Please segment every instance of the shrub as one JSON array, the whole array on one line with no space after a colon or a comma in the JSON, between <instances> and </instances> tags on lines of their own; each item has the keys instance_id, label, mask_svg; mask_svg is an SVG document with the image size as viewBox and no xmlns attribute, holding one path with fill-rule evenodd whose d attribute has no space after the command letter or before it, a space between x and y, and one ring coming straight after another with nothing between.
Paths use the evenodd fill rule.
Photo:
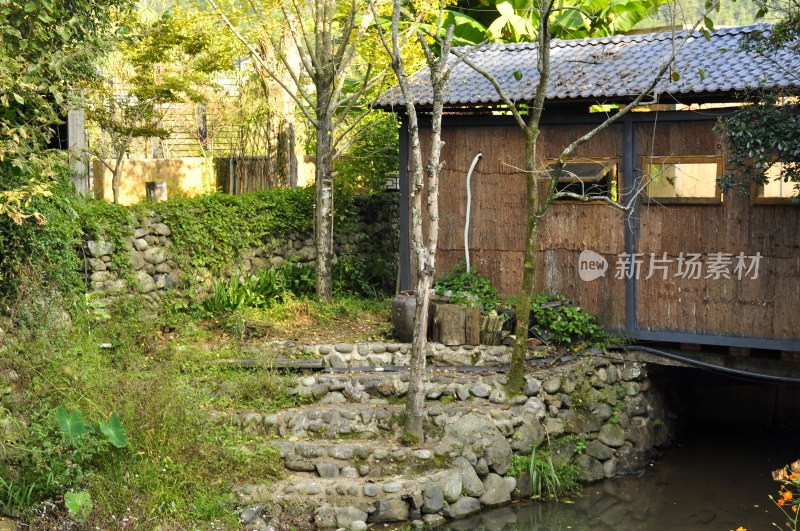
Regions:
<instances>
[{"instance_id":1,"label":"shrub","mask_svg":"<svg viewBox=\"0 0 800 531\"><path fill-rule=\"evenodd\" d=\"M458 262L450 272L441 276L435 280L434 285L437 294L445 294L451 291L450 302L470 306L480 306L485 313L494 310L499 300L497 291L491 284L490 280L473 268L467 273L465 262Z\"/></svg>"},{"instance_id":2,"label":"shrub","mask_svg":"<svg viewBox=\"0 0 800 531\"><path fill-rule=\"evenodd\" d=\"M204 301L203 306L206 311L212 314L220 314L234 311L243 308L266 308L283 301L287 292L282 272L273 268L268 268L248 277L241 278L238 274L226 281L222 280L215 282L211 295Z\"/></svg>"},{"instance_id":3,"label":"shrub","mask_svg":"<svg viewBox=\"0 0 800 531\"><path fill-rule=\"evenodd\" d=\"M297 297L303 297L313 295L315 292L316 280L314 267L300 264L289 261L282 264L280 270L284 280L284 285L287 290Z\"/></svg>"},{"instance_id":4,"label":"shrub","mask_svg":"<svg viewBox=\"0 0 800 531\"><path fill-rule=\"evenodd\" d=\"M554 343L564 346L577 346L582 343L602 344L608 340L608 335L597 321L595 316L578 306L573 305L564 296L541 294L533 297L531 315L531 328L537 334Z\"/></svg>"}]
</instances>

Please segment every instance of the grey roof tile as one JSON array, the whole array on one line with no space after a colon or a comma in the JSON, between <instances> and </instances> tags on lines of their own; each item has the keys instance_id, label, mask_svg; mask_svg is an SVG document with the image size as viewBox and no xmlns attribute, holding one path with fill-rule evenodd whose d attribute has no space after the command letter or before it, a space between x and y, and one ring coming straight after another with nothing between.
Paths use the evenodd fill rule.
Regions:
<instances>
[{"instance_id":1,"label":"grey roof tile","mask_svg":"<svg viewBox=\"0 0 800 531\"><path fill-rule=\"evenodd\" d=\"M653 77L683 39L688 39L678 52L675 69L681 78L674 82L668 76L657 85L656 92L677 97L732 92L762 86L775 89L797 86L800 69L800 53L788 47L763 57L742 50L739 45L745 35L758 31L769 32L771 25L759 24L751 26L720 28L708 39L700 32L677 31L675 42L671 32L563 41L554 39L551 44L551 74L547 94L548 101L588 101L633 98L648 86ZM469 57L478 67L492 74L513 101L532 101L538 80L536 43L486 45L472 52ZM451 55L452 70L445 88L445 104L450 106L500 103L500 99L490 82L456 57ZM412 75L409 81L417 104L423 106L433 104L427 67ZM379 97L378 106L389 107L402 105L403 99L397 86ZM522 75L519 80L513 76L517 71Z\"/></svg>"}]
</instances>

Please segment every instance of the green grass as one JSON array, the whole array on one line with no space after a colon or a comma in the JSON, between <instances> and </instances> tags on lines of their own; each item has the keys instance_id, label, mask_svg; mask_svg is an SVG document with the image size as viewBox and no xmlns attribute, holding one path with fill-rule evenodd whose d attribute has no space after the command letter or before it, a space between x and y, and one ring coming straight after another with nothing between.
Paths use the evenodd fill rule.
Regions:
<instances>
[{"instance_id":1,"label":"green grass","mask_svg":"<svg viewBox=\"0 0 800 531\"><path fill-rule=\"evenodd\" d=\"M205 361L196 351L178 352L170 342L155 342L159 332L155 322L129 317L93 327L91 336L81 325L64 333L19 345L2 353L4 365L11 362L26 384L7 406L13 416L25 419L26 427L20 437L5 448L4 457L11 453L14 458L4 460L3 505L12 505L24 515L46 499L57 501L64 488L88 488L95 506L88 524L108 529L124 516L141 520L156 518L160 521L216 521L233 525L237 522L229 498L233 481L255 478L268 479L277 475L279 459L273 450L243 452L241 448L256 447L254 440L211 423L206 410L209 389L194 382ZM90 422L105 417L112 411L118 412L129 436L131 448L76 459L69 451L55 429L52 412L61 403L69 409L79 408ZM230 396L230 403L252 403L260 388L253 384L237 387L237 394ZM112 342L112 349L100 349L100 342Z\"/></svg>"},{"instance_id":2,"label":"green grass","mask_svg":"<svg viewBox=\"0 0 800 531\"><path fill-rule=\"evenodd\" d=\"M0 394L0 508L44 529L58 523L34 521L44 502L56 504L46 512L57 519L69 518L62 502L65 490L88 490L94 507L85 525L104 529L117 527L124 517L134 527L190 528L239 527L231 488L238 482L277 480L283 473L280 457L268 438L251 435L212 418L215 411L242 410L273 411L302 404L304 399L288 394L291 383L287 375L263 369L250 370L226 366L218 361L253 356L242 337L226 332L220 321L207 320L169 301L170 308L160 316L142 314L143 303L137 299L119 301L110 312L115 317L73 315L72 327L41 327L26 340L0 346L0 369L13 368L19 376L10 393ZM348 340L373 332L388 317L388 302L342 298L329 305L295 299L247 314L249 318L269 322L275 338L313 339L309 332L325 334L346 332ZM59 430L54 411L62 405L69 411L80 409L88 425L117 412L128 436L128 448L95 447L91 438L67 440Z\"/></svg>"}]
</instances>

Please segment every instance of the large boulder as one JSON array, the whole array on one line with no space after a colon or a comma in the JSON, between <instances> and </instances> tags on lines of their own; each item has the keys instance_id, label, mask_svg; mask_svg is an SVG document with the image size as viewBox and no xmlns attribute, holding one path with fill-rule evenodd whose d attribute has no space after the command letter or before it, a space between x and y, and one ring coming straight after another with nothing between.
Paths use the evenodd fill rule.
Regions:
<instances>
[{"instance_id":1,"label":"large boulder","mask_svg":"<svg viewBox=\"0 0 800 531\"><path fill-rule=\"evenodd\" d=\"M512 478L506 479L496 474L491 473L483 480L484 493L479 500L483 506L496 506L505 504L511 501L511 493L516 485L516 481Z\"/></svg>"},{"instance_id":2,"label":"large boulder","mask_svg":"<svg viewBox=\"0 0 800 531\"><path fill-rule=\"evenodd\" d=\"M499 430L490 416L472 412L459 417L454 416L448 420L445 426L445 441L449 440L461 445L475 453L476 456L482 456L489 468L498 474L502 475L506 473L511 464L513 453L512 449L505 437Z\"/></svg>"},{"instance_id":3,"label":"large boulder","mask_svg":"<svg viewBox=\"0 0 800 531\"><path fill-rule=\"evenodd\" d=\"M465 517L478 512L481 510L481 504L478 499L471 497L461 497L456 502L451 504L444 508L444 514L447 518L456 519Z\"/></svg>"},{"instance_id":4,"label":"large boulder","mask_svg":"<svg viewBox=\"0 0 800 531\"><path fill-rule=\"evenodd\" d=\"M399 498L391 498L393 499L380 500L377 504L377 509L369 516L369 522L374 523L397 522L408 520L409 514L409 507L407 502Z\"/></svg>"},{"instance_id":5,"label":"large boulder","mask_svg":"<svg viewBox=\"0 0 800 531\"><path fill-rule=\"evenodd\" d=\"M474 468L465 457L458 457L453 461L453 465L459 469L462 480L462 490L465 495L472 497L480 497L484 492L484 487Z\"/></svg>"}]
</instances>

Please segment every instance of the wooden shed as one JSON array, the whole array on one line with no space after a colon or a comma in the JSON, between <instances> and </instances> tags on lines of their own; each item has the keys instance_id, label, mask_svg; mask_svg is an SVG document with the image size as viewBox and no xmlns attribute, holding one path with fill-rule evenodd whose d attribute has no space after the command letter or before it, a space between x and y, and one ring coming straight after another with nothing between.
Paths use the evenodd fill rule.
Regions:
<instances>
[{"instance_id":1,"label":"wooden shed","mask_svg":"<svg viewBox=\"0 0 800 531\"><path fill-rule=\"evenodd\" d=\"M729 164L725 142L713 129L720 117L735 110L743 90L758 87L777 90L793 88L797 80L789 73L800 71L800 55L788 48L765 58L742 50L740 43L749 33L770 31L767 24L719 30L708 39L701 34L666 33L552 42L552 72L543 119L538 155L542 169L573 140L606 118L607 105L629 102L650 82L659 66L670 57L675 42L681 43L674 70L679 74L659 84L646 105L629 114L581 147L567 169L571 176L558 185L572 191L592 189L633 207L626 213L600 203L555 202L541 226L538 283L545 291L563 294L595 313L606 327L640 340L800 351L800 329L796 318L800 295L800 204L791 202L792 186L782 183L722 195L717 179L724 174L745 181L741 171ZM455 58L447 88L440 189L440 234L436 269L443 274L463 258L467 170L478 151L484 154L471 177L470 262L506 294L519 293L522 273L525 208L524 140L519 128L502 108L499 97L484 77ZM496 77L516 102L531 101L537 81L535 44L491 45L474 52L471 59ZM401 288L413 289L409 235L408 152L407 132L401 128ZM431 106L426 70L411 77L419 110ZM396 88L383 96L380 104L403 115L402 99Z\"/></svg>"}]
</instances>

